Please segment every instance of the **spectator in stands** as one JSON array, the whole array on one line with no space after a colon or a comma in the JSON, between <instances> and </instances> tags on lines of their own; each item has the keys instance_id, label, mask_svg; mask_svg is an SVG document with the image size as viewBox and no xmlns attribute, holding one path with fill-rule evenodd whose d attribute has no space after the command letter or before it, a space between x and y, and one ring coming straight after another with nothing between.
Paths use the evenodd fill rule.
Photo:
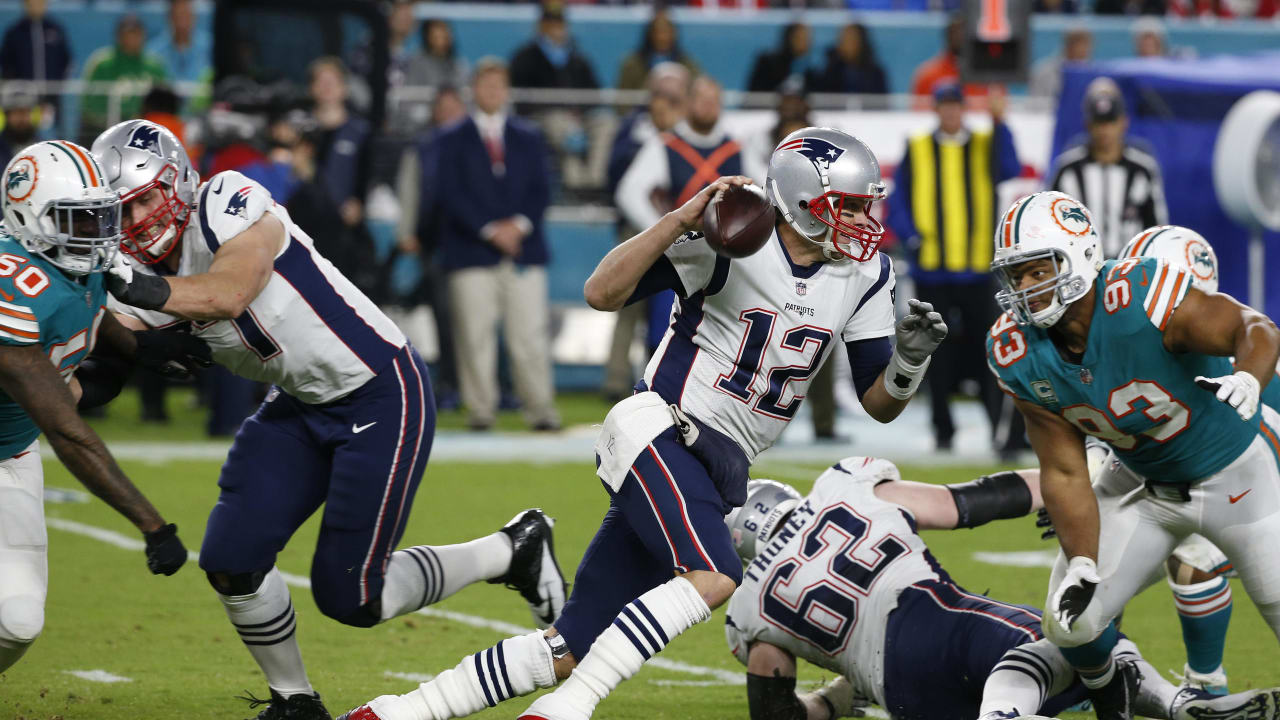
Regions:
<instances>
[{"instance_id":1,"label":"spectator in stands","mask_svg":"<svg viewBox=\"0 0 1280 720\"><path fill-rule=\"evenodd\" d=\"M317 170L321 182L328 192L333 205L337 208L344 224L349 228L356 228L364 218L363 201L368 183L370 153L364 152L370 139L371 130L368 122L348 108L347 70L341 60L327 55L312 62L309 69L310 94L313 105L312 114L317 126Z\"/></svg>"},{"instance_id":2,"label":"spectator in stands","mask_svg":"<svg viewBox=\"0 0 1280 720\"><path fill-rule=\"evenodd\" d=\"M964 122L964 97L958 84L939 85L934 94L938 126L932 131L911 136L895 176L894 190L889 199L888 223L908 251L917 297L930 302L943 316L952 332L930 376L932 422L938 450L950 450L955 429L948 401L964 377L977 379L999 451L1012 451L1012 441L1021 439L1021 431L998 438L1002 394L982 359L986 332L997 313L989 267L993 251L992 239L997 215L997 184L1020 174L1021 169L1009 128L1003 123L1004 93L993 92L989 105L993 127L989 129L969 129Z\"/></svg>"},{"instance_id":3,"label":"spectator in stands","mask_svg":"<svg viewBox=\"0 0 1280 720\"><path fill-rule=\"evenodd\" d=\"M636 109L624 117L614 138L608 168L608 193L613 197L622 178L645 143L672 129L685 117L691 76L685 66L674 62L664 62L650 69L648 79L649 101L647 105ZM654 303L652 298L627 306L615 314L616 322L605 369L605 378L602 388L605 398L615 402L630 394L634 381L630 352L637 326L650 316ZM627 222L620 210L616 233L620 242L643 230ZM652 336L656 328L649 328L646 344L651 348L657 345ZM659 323L658 336L665 330L665 324Z\"/></svg>"},{"instance_id":4,"label":"spectator in stands","mask_svg":"<svg viewBox=\"0 0 1280 720\"><path fill-rule=\"evenodd\" d=\"M785 26L782 31L779 44L774 50L759 53L754 61L748 82L748 90L755 92L776 92L788 78L797 77L807 86L813 82L813 72L809 65L809 54L811 47L811 31L805 23L795 22Z\"/></svg>"},{"instance_id":5,"label":"spectator in stands","mask_svg":"<svg viewBox=\"0 0 1280 720\"><path fill-rule=\"evenodd\" d=\"M1093 46L1093 37L1091 32L1082 26L1067 30L1063 35L1062 49L1059 53L1039 61L1032 70L1029 85L1030 93L1035 96L1053 98L1057 98L1061 90L1062 75L1065 65L1088 62L1092 56Z\"/></svg>"},{"instance_id":6,"label":"spectator in stands","mask_svg":"<svg viewBox=\"0 0 1280 720\"><path fill-rule=\"evenodd\" d=\"M422 23L420 31L422 47L421 52L409 60L406 81L406 85L434 87L448 86L458 88L466 86L470 75L470 69L467 60L457 55L451 26L443 19L427 19Z\"/></svg>"},{"instance_id":7,"label":"spectator in stands","mask_svg":"<svg viewBox=\"0 0 1280 720\"><path fill-rule=\"evenodd\" d=\"M651 70L661 64L670 62L682 65L691 77L699 73L698 63L681 48L678 41L677 29L666 10L661 8L656 10L653 17L644 29L640 45L637 50L626 57L621 64L617 88L627 90L637 90L648 87Z\"/></svg>"},{"instance_id":8,"label":"spectator in stands","mask_svg":"<svg viewBox=\"0 0 1280 720\"><path fill-rule=\"evenodd\" d=\"M168 33L151 42L148 46L148 51L160 60L164 66L169 80L184 83L209 83L212 76L212 36L208 29L197 24L193 0L170 0L168 15Z\"/></svg>"},{"instance_id":9,"label":"spectator in stands","mask_svg":"<svg viewBox=\"0 0 1280 720\"><path fill-rule=\"evenodd\" d=\"M275 201L287 206L300 181L295 168L293 154L305 129L314 129L314 120L304 111L296 109L285 111L277 109L269 119L267 130L267 151L264 158L241 168L240 172L264 186Z\"/></svg>"},{"instance_id":10,"label":"spectator in stands","mask_svg":"<svg viewBox=\"0 0 1280 720\"><path fill-rule=\"evenodd\" d=\"M837 41L827 52L827 60L812 89L817 92L835 93L882 94L887 92L885 73L878 61L864 25L855 22L845 25L841 30Z\"/></svg>"},{"instance_id":11,"label":"spectator in stands","mask_svg":"<svg viewBox=\"0 0 1280 720\"><path fill-rule=\"evenodd\" d=\"M1115 258L1128 240L1144 228L1168 223L1168 215L1158 161L1153 155L1125 141L1128 125L1123 96L1111 78L1099 77L1087 86L1083 108L1089 137L1086 141L1066 150L1054 160L1049 189L1060 190L1079 199L1091 208L1105 258Z\"/></svg>"},{"instance_id":12,"label":"spectator in stands","mask_svg":"<svg viewBox=\"0 0 1280 720\"><path fill-rule=\"evenodd\" d=\"M1095 0L1093 11L1097 14L1120 14L1133 15L1140 14L1163 15L1167 10L1167 0Z\"/></svg>"},{"instance_id":13,"label":"spectator in stands","mask_svg":"<svg viewBox=\"0 0 1280 720\"><path fill-rule=\"evenodd\" d=\"M430 305L435 325L438 354L434 364L433 390L438 410L456 410L460 404L454 342L448 302L448 286L438 255L438 242L441 230L441 215L439 201L441 176L436 155L438 135L466 117L467 109L457 89L446 85L439 88L433 98L430 124L413 145L403 152L397 176L397 194L401 210L399 223L396 230L397 244L391 270L392 302L408 316L423 305ZM398 323L411 335L415 322ZM427 347L425 342L412 338L419 348Z\"/></svg>"},{"instance_id":14,"label":"spectator in stands","mask_svg":"<svg viewBox=\"0 0 1280 720\"><path fill-rule=\"evenodd\" d=\"M468 425L475 430L487 430L495 423L498 400L497 365L497 325L502 322L510 364L527 422L534 430L547 431L560 428L552 381L547 275L548 249L543 233L543 216L549 201L547 148L538 130L508 112L509 78L505 64L495 58L478 61L472 83L475 108L472 115L442 132L434 144L437 166L449 169L449 180L438 185L441 266L447 273L462 399L469 412Z\"/></svg>"},{"instance_id":15,"label":"spectator in stands","mask_svg":"<svg viewBox=\"0 0 1280 720\"><path fill-rule=\"evenodd\" d=\"M0 110L3 114L3 130L0 130L0 169L7 167L15 153L36 141L36 124L34 115L37 111L37 96L34 91L35 84L18 81L8 81L0 91Z\"/></svg>"},{"instance_id":16,"label":"spectator in stands","mask_svg":"<svg viewBox=\"0 0 1280 720\"><path fill-rule=\"evenodd\" d=\"M589 59L577 50L569 33L563 8L558 2L548 2L543 5L536 37L517 51L511 61L511 85L518 88L541 88L594 89L600 87Z\"/></svg>"},{"instance_id":17,"label":"spectator in stands","mask_svg":"<svg viewBox=\"0 0 1280 720\"><path fill-rule=\"evenodd\" d=\"M938 54L918 66L914 72L911 86L918 103L924 103L921 107L928 107L927 98L933 95L938 87L959 83L959 74L958 59L965 38L964 17L959 13L953 13L945 27L943 36L944 46ZM964 97L984 97L987 93L987 86L969 83L963 86Z\"/></svg>"},{"instance_id":18,"label":"spectator in stands","mask_svg":"<svg viewBox=\"0 0 1280 720\"><path fill-rule=\"evenodd\" d=\"M47 0L23 0L23 17L12 24L5 32L0 45L0 78L7 80L31 80L40 82L65 80L70 70L71 52L65 30L61 25L46 16ZM44 103L51 103L55 97L51 94L45 96Z\"/></svg>"},{"instance_id":19,"label":"spectator in stands","mask_svg":"<svg viewBox=\"0 0 1280 720\"><path fill-rule=\"evenodd\" d=\"M1161 20L1153 18L1143 18L1135 22L1133 26L1134 53L1139 57L1164 57L1168 51L1164 26Z\"/></svg>"},{"instance_id":20,"label":"spectator in stands","mask_svg":"<svg viewBox=\"0 0 1280 720\"><path fill-rule=\"evenodd\" d=\"M145 29L137 14L129 13L120 18L116 27L114 45L100 48L90 55L85 64L84 79L91 83L110 84L114 88L109 92L88 89L83 97L81 109L81 135L90 140L111 124L120 120L138 116L143 91L137 89L152 83L166 81L167 74L162 62L152 54L144 51ZM113 94L120 97L118 112L113 112Z\"/></svg>"}]
</instances>

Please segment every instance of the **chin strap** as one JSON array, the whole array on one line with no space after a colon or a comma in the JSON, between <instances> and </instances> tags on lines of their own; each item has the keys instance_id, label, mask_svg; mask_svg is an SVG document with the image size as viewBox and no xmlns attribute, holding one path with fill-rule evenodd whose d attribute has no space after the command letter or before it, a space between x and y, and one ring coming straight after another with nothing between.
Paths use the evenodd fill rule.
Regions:
<instances>
[{"instance_id":1,"label":"chin strap","mask_svg":"<svg viewBox=\"0 0 1280 720\"><path fill-rule=\"evenodd\" d=\"M810 236L800 227L782 199L776 180L768 179L768 190L773 195L775 207L781 211L785 222L802 237L811 242L822 247L824 257L829 261L836 262L850 259L836 249L834 241L829 239L816 239ZM826 234L819 237L831 238L836 231L832 228L828 228ZM824 172L821 176L825 193L829 182Z\"/></svg>"}]
</instances>

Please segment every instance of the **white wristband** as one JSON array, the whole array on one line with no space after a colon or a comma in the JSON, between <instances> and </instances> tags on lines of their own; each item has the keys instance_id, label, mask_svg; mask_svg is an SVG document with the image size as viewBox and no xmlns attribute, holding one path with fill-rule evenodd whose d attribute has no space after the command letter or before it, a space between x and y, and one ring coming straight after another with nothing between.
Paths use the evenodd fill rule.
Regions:
<instances>
[{"instance_id":1,"label":"white wristband","mask_svg":"<svg viewBox=\"0 0 1280 720\"><path fill-rule=\"evenodd\" d=\"M913 396L917 390L931 361L931 356L927 357L925 361L918 365L913 365L903 360L896 349L884 371L884 388L890 396L900 400L906 400Z\"/></svg>"}]
</instances>

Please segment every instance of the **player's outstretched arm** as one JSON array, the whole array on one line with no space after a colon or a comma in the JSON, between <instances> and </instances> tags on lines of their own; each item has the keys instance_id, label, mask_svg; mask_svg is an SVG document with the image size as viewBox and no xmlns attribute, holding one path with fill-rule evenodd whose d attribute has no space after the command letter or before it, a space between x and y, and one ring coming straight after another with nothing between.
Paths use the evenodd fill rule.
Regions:
<instances>
[{"instance_id":1,"label":"player's outstretched arm","mask_svg":"<svg viewBox=\"0 0 1280 720\"><path fill-rule=\"evenodd\" d=\"M1164 346L1172 352L1192 352L1217 356L1233 356L1236 370L1233 375L1216 378L1197 378L1197 383L1206 389L1215 392L1220 400L1233 406L1243 419L1249 420L1256 413L1261 390L1274 374L1277 360L1280 356L1280 331L1272 320L1265 315L1221 293L1206 293L1192 287L1173 313L1164 332Z\"/></svg>"},{"instance_id":2,"label":"player's outstretched arm","mask_svg":"<svg viewBox=\"0 0 1280 720\"><path fill-rule=\"evenodd\" d=\"M238 318L265 287L274 269L274 261L287 239L283 223L268 212L250 227L221 245L217 251L208 272L196 275L164 278L113 269L108 277L108 287L112 294L123 303L143 309L160 310L169 314L193 320L220 320Z\"/></svg>"},{"instance_id":3,"label":"player's outstretched arm","mask_svg":"<svg viewBox=\"0 0 1280 720\"><path fill-rule=\"evenodd\" d=\"M1028 436L1039 460L1039 485L1041 496L1056 529L1062 549L1068 558L1083 557L1097 561L1099 519L1097 502L1090 481L1083 437L1074 426L1050 411L1017 398L1015 404L1026 420Z\"/></svg>"},{"instance_id":4,"label":"player's outstretched arm","mask_svg":"<svg viewBox=\"0 0 1280 720\"><path fill-rule=\"evenodd\" d=\"M132 522L146 536L148 565L154 573L173 574L186 560L186 551L176 536L176 526L167 525L157 510L123 473L98 436L77 414L72 393L38 345L0 346L0 388L24 409L44 434L60 460L84 486Z\"/></svg>"},{"instance_id":5,"label":"player's outstretched arm","mask_svg":"<svg viewBox=\"0 0 1280 720\"><path fill-rule=\"evenodd\" d=\"M974 528L999 519L1019 518L1043 508L1039 485L1039 473L1036 468L996 473L965 482L940 485L904 480L894 480L876 485L873 491L878 498L901 506L913 514L919 530Z\"/></svg>"},{"instance_id":6,"label":"player's outstretched arm","mask_svg":"<svg viewBox=\"0 0 1280 720\"><path fill-rule=\"evenodd\" d=\"M700 229L703 212L714 193L733 185L751 184L752 180L744 176L727 176L718 179L679 208L666 214L655 224L612 249L601 261L584 286L584 296L588 304L596 310L615 311L621 309L635 290L644 274L684 232Z\"/></svg>"}]
</instances>

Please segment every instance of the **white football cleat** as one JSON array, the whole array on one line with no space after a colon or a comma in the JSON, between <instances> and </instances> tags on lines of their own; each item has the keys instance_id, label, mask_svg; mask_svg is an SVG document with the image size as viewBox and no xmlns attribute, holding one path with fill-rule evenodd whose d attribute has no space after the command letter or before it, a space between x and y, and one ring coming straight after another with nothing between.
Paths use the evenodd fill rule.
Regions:
<instances>
[{"instance_id":1,"label":"white football cleat","mask_svg":"<svg viewBox=\"0 0 1280 720\"><path fill-rule=\"evenodd\" d=\"M1174 720L1275 720L1280 717L1280 688L1244 692L1223 696L1215 696L1200 690L1189 688L1181 688L1170 706L1170 717Z\"/></svg>"},{"instance_id":2,"label":"white football cleat","mask_svg":"<svg viewBox=\"0 0 1280 720\"><path fill-rule=\"evenodd\" d=\"M1228 679L1225 670L1221 665L1214 671L1210 673L1198 673L1191 669L1188 665L1184 665L1184 675L1179 687L1199 690L1217 696L1224 696L1228 694Z\"/></svg>"},{"instance_id":3,"label":"white football cleat","mask_svg":"<svg viewBox=\"0 0 1280 720\"><path fill-rule=\"evenodd\" d=\"M566 700L555 692L551 692L540 697L523 712L518 716L517 720L590 720L590 715L573 706Z\"/></svg>"}]
</instances>

